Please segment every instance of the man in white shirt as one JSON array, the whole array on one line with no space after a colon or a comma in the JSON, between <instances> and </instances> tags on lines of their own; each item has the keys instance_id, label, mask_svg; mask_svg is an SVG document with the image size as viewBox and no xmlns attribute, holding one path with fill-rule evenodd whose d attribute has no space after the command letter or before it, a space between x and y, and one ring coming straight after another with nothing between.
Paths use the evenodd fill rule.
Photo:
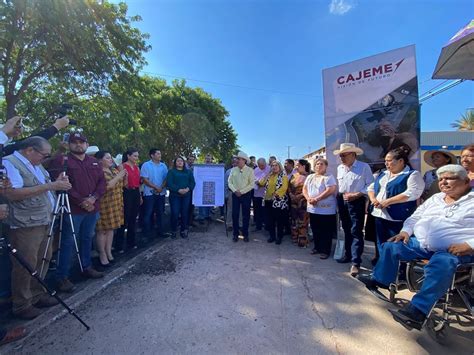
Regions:
<instances>
[{"instance_id":1,"label":"man in white shirt","mask_svg":"<svg viewBox=\"0 0 474 355\"><path fill-rule=\"evenodd\" d=\"M369 164L356 160L357 155L363 154L363 150L350 143L342 143L339 150L335 150L332 154L340 156L341 162L337 169L338 191L337 200L339 215L345 235L345 255L336 261L340 263L347 263L352 262L350 273L353 277L358 274L361 261L361 257L364 249L364 236L363 232L365 216L365 209L367 190L368 187L374 180Z\"/></svg>"},{"instance_id":2,"label":"man in white shirt","mask_svg":"<svg viewBox=\"0 0 474 355\"><path fill-rule=\"evenodd\" d=\"M449 164L437 169L437 175L441 192L434 195L418 208L411 217L406 220L400 233L382 245L380 258L371 277L362 277L358 278L370 289L378 287L386 288L395 281L398 273L399 261L408 261L416 259L430 259L424 270L425 278L421 289L407 306L393 314L395 320L411 328L421 329L424 321L439 298L443 296L451 285L458 264L474 262L474 194L469 185L470 181L465 170L462 166Z\"/></svg>"}]
</instances>

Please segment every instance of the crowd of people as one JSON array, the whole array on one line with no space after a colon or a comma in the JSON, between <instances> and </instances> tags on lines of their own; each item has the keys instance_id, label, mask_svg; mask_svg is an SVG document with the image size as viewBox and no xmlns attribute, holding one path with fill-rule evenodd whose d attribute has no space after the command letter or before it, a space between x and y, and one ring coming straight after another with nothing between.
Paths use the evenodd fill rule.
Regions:
<instances>
[{"instance_id":1,"label":"crowd of people","mask_svg":"<svg viewBox=\"0 0 474 355\"><path fill-rule=\"evenodd\" d=\"M425 287L399 318L423 319L442 290L457 264L474 258L474 194L471 190L474 184L474 145L466 146L462 151L459 166L455 156L444 149L425 153L425 161L434 168L423 176L410 166L407 152L401 147L388 151L385 156L385 170L373 172L369 165L356 158L364 152L352 143L343 143L333 154L340 158L336 176L328 172L328 159L316 158L312 165L306 160L285 160L283 164L274 157L256 159L240 151L232 160L231 166L225 173L225 208L221 209L224 219L231 218L232 241L250 242L251 210L256 233L266 231L269 243L280 244L287 233L295 245L304 248L310 244L310 228L314 244L310 252L323 260L329 259L338 228L337 214L344 232L345 249L337 262L351 264L350 275L359 275L365 238L369 233L375 233L377 254L373 261L376 269L372 278L362 280L371 287L386 287L396 276L394 271L399 259L420 256L428 258L434 274L443 274L443 282L426 276ZM67 125L67 118L62 118L56 127L18 142L3 160L6 174L3 179L1 192L6 204L0 205L0 215L8 226L8 237L13 247L44 277L53 255L56 251L56 291L73 292L75 286L70 279L71 263L76 256L84 278L100 278L114 261L114 253L122 253L138 248L141 242L137 236L137 220L141 221L143 238L147 240L166 237L163 220L166 196L170 202L170 238L187 238L194 218L192 195L195 184L193 169L195 157L174 157L171 168L163 161L160 150L152 147L148 153L149 159L139 166L139 150L130 147L117 162L110 152L99 150L92 156L86 153L89 146L88 138L79 131L71 133L66 143L68 152L61 151L53 155L48 139ZM12 312L17 318L32 319L41 314L41 309L58 303L12 258ZM64 217L61 233L49 234L49 226L58 213L57 194L65 194L70 214ZM0 133L0 144L19 134L18 117L8 120ZM211 219L212 207L197 207L196 223ZM9 341L25 333L17 329L8 333L4 330L0 338ZM99 270L92 262L93 243L99 255ZM207 154L204 164L213 164L212 156Z\"/></svg>"}]
</instances>

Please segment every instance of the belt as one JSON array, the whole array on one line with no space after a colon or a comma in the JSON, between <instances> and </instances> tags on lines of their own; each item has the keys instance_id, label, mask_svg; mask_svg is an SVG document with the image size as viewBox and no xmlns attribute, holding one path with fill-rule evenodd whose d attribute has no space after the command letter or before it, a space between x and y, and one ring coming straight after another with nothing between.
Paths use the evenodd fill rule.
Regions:
<instances>
[{"instance_id":1,"label":"belt","mask_svg":"<svg viewBox=\"0 0 474 355\"><path fill-rule=\"evenodd\" d=\"M128 190L138 190L139 188L140 187L130 188L127 187L123 189Z\"/></svg>"}]
</instances>

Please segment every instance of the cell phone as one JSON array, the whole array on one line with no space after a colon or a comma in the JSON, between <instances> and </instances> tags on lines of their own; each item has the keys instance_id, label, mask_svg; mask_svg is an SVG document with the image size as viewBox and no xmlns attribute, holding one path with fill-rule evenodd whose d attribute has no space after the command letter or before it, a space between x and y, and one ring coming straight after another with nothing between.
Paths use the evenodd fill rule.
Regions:
<instances>
[{"instance_id":1,"label":"cell phone","mask_svg":"<svg viewBox=\"0 0 474 355\"><path fill-rule=\"evenodd\" d=\"M68 142L69 141L70 133L66 132L68 133L64 133L62 141L64 142Z\"/></svg>"}]
</instances>

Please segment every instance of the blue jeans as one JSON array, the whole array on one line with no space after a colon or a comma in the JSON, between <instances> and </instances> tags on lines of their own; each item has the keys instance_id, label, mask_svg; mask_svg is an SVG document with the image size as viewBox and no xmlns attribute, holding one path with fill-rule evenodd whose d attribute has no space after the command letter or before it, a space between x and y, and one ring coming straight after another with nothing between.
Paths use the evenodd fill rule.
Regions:
<instances>
[{"instance_id":1,"label":"blue jeans","mask_svg":"<svg viewBox=\"0 0 474 355\"><path fill-rule=\"evenodd\" d=\"M242 233L244 237L248 237L249 233L250 208L251 206L251 192L247 192L249 193L244 194L239 197L232 193L232 213L233 229L233 233L234 237L238 237L239 233L239 220L240 210L242 207Z\"/></svg>"},{"instance_id":2,"label":"blue jeans","mask_svg":"<svg viewBox=\"0 0 474 355\"><path fill-rule=\"evenodd\" d=\"M203 220L207 218L210 218L210 214L211 214L212 207L198 207L198 217L195 219L199 220Z\"/></svg>"},{"instance_id":3,"label":"blue jeans","mask_svg":"<svg viewBox=\"0 0 474 355\"><path fill-rule=\"evenodd\" d=\"M153 220L153 215L156 214L156 222L158 230L157 231L157 236L161 236L162 232L162 217L164 212L165 206L165 195L159 195L155 194L150 196L143 196L144 209L143 224L143 228L145 235L150 236L152 228Z\"/></svg>"},{"instance_id":4,"label":"blue jeans","mask_svg":"<svg viewBox=\"0 0 474 355\"><path fill-rule=\"evenodd\" d=\"M344 201L342 194L338 194L337 197L338 209L345 236L345 257L350 258L353 264L359 266L361 262L361 258L364 248L364 238L363 231L365 216L365 198L361 197L351 202Z\"/></svg>"},{"instance_id":5,"label":"blue jeans","mask_svg":"<svg viewBox=\"0 0 474 355\"><path fill-rule=\"evenodd\" d=\"M396 235L400 232L403 226L403 221L392 221L377 217L374 217L375 221L376 234L377 242L377 247L380 253L381 245L386 242L387 240Z\"/></svg>"},{"instance_id":6,"label":"blue jeans","mask_svg":"<svg viewBox=\"0 0 474 355\"><path fill-rule=\"evenodd\" d=\"M191 201L191 194L187 193L189 194L178 196L180 195L170 195L169 197L171 212L171 230L176 233L177 229L178 219L180 220L180 230L184 231L188 229L189 215L189 208Z\"/></svg>"},{"instance_id":7,"label":"blue jeans","mask_svg":"<svg viewBox=\"0 0 474 355\"><path fill-rule=\"evenodd\" d=\"M429 259L428 263L424 268L424 274L425 278L420 291L412 298L411 304L421 311L427 316L436 303L446 292L450 288L457 266L462 263L474 262L474 256L465 256L461 257L455 256L445 251L431 252L421 247L418 241L415 237L411 237L407 245L402 242L395 243L389 242L382 244L379 260L374 269L373 276L376 281L387 286L396 280L400 261L410 261L416 259Z\"/></svg>"},{"instance_id":8,"label":"blue jeans","mask_svg":"<svg viewBox=\"0 0 474 355\"><path fill-rule=\"evenodd\" d=\"M81 262L84 270L92 266L91 257L92 241L94 236L96 223L99 217L99 212L94 213L89 213L72 215L73 224L76 237L78 244ZM63 223L63 229L61 239L59 254L59 264L57 268L56 275L57 279L60 280L69 277L69 273L71 264L71 258L75 253L75 249L72 231L69 219L66 214Z\"/></svg>"}]
</instances>

